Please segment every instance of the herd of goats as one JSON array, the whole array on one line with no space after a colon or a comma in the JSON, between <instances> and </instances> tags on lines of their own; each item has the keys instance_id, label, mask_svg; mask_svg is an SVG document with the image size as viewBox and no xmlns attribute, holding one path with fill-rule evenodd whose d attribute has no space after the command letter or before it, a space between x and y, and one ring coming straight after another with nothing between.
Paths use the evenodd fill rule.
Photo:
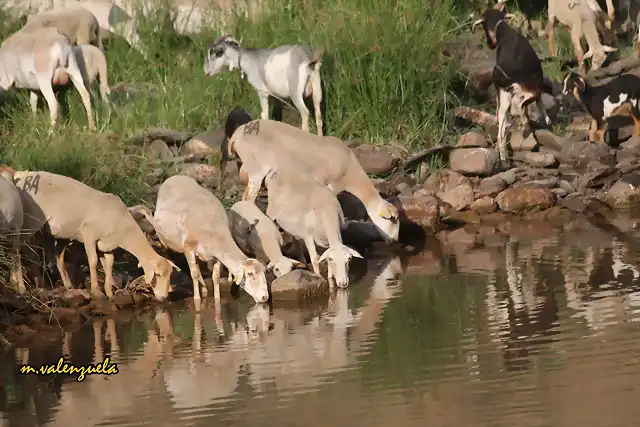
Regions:
<instances>
[{"instance_id":1,"label":"herd of goats","mask_svg":"<svg viewBox=\"0 0 640 427\"><path fill-rule=\"evenodd\" d=\"M168 178L159 189L155 213L140 205L129 209L117 195L101 192L71 178L43 171L16 171L7 166L0 167L0 230L9 237L11 261L10 283L23 294L26 290L22 269L23 248L37 232L45 233L58 241L83 243L89 265L92 297L102 298L96 271L99 259L105 272L104 290L107 297L113 297L114 250L120 247L137 258L145 282L151 289L159 302L169 297L171 272L180 268L155 252L133 215L141 214L151 222L164 248L184 254L190 269L195 301L207 290L197 261L206 262L211 270L215 301L220 301L221 266L227 268L229 277L259 303L268 301L267 268L278 278L297 268L306 268L305 246L314 272L319 275L321 262L327 262L327 280L330 286L348 287L350 259L363 256L342 242L341 233L345 219L336 195L344 190L359 198L384 241L398 241L400 224L398 208L382 198L348 146L333 136L323 136L321 77L323 48L312 51L296 44L269 49L246 49L229 36L220 37L208 47L204 63L204 73L211 77L226 68L239 70L259 94L261 118L254 121L244 109L236 108L227 115L219 172L219 190L227 161L233 157L238 159L240 181L246 186L242 199L227 212L218 198L191 178L180 174ZM36 112L39 93L48 101L52 131L56 124L58 105L53 87L73 84L83 100L91 131L94 127L89 89L96 76L100 78L102 98L110 102L99 21L91 11L78 2L30 15L23 27L0 44L0 87L5 90L14 87L30 90L32 111ZM563 94L572 94L592 117L590 140L602 139L607 117L626 113L634 118L636 135L640 135L640 78L625 74L602 86L590 86L584 79L584 60L592 57L592 68L600 67L613 48L599 43L597 25L612 26L594 0L549 0L548 41L553 52L553 26L556 19L569 26L581 73L570 72L563 80ZM535 102L549 126L550 122L540 98L542 92L552 92L543 75L540 59L527 39L507 23L506 0L502 0L484 12L472 27L482 23L489 48L497 52L492 81L497 89L498 145L501 162L507 164L506 115L512 105L518 110L523 128L529 126L527 106ZM290 99L302 116L301 129L269 118L269 99ZM66 242L50 250L66 289L73 287L65 266ZM299 241L300 260L291 259L282 254L283 239L279 227ZM267 188L268 206L265 214L254 203L263 184ZM309 111L304 101L312 98L318 135L309 132ZM579 43L584 34L590 46L585 55ZM326 248L320 256L315 246Z\"/></svg>"}]
</instances>

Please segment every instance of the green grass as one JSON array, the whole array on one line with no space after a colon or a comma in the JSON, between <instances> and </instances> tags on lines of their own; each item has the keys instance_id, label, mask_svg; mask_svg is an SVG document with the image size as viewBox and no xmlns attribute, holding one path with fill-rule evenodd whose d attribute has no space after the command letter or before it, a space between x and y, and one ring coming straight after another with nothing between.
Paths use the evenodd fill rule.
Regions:
<instances>
[{"instance_id":1,"label":"green grass","mask_svg":"<svg viewBox=\"0 0 640 427\"><path fill-rule=\"evenodd\" d=\"M385 0L330 0L326 2L296 1L274 3L270 17L255 23L238 17L233 35L246 47L271 47L288 43L301 43L314 47L325 46L322 74L326 92L328 133L345 139L358 138L366 142L380 144L393 140L412 147L430 146L451 136L445 113L457 103L448 90L458 64L448 63L442 54L444 42L451 40L460 30L452 0L441 1L439 10L429 9L429 4L419 0L392 2ZM155 31L159 21L152 18L140 24L141 39L150 48L151 58L149 62L119 39L110 40L107 58L109 65L109 83L150 84L156 88L157 98L143 96L120 107L110 115L104 110L98 112L97 123L99 131L112 131L121 137L107 144L86 131L87 119L77 93L72 89L68 95L71 111L71 119L61 124L53 136L48 136L48 109L41 109L35 121L29 112L28 93L13 91L1 109L5 113L0 122L0 138L4 144L0 161L17 169L42 169L71 176L99 189L116 193L129 204L139 202L145 187L146 161L140 148L127 145L127 138L149 126L164 126L179 131L198 132L222 127L227 113L237 105L244 107L255 117L259 116L259 103L254 89L236 73L226 71L214 77L206 77L202 69L204 54L208 43L223 32L215 28L192 37L191 43L183 43L173 35ZM20 25L3 18L2 36L10 35ZM300 126L300 116L294 111L289 114L291 125Z\"/></svg>"}]
</instances>

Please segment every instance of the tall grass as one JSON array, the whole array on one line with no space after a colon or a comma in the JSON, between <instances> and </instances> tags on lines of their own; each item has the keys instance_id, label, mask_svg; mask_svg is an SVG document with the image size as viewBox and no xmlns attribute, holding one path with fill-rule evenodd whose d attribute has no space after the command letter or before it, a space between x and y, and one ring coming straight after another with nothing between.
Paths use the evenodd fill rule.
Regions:
<instances>
[{"instance_id":1,"label":"tall grass","mask_svg":"<svg viewBox=\"0 0 640 427\"><path fill-rule=\"evenodd\" d=\"M275 1L267 7L271 13L264 19L254 22L242 17L237 17L233 34L246 47L272 47L283 44L295 43L326 47L322 71L327 106L326 117L328 133L345 139L358 138L370 143L381 144L392 140L413 146L431 145L449 136L446 113L455 102L448 89L457 67L443 57L443 45L457 32L456 13L452 0L441 1L438 10L421 0L352 0L298 1ZM120 39L110 40L107 53L110 83L151 84L156 89L117 107L110 115L106 108L99 109L97 123L100 131L114 131L118 137L109 141L89 135L86 129L87 118L75 90L69 91L70 121L61 123L54 135L48 136L48 109L40 110L36 119L30 115L26 92L13 91L1 108L0 137L3 145L0 161L18 169L42 169L71 176L99 189L119 194L128 203L137 203L143 193L146 162L139 149L126 144L127 138L149 126L160 126L191 132L220 128L227 113L237 105L247 108L255 118L259 115L259 103L254 89L236 73L226 71L215 77L206 77L202 69L204 54L209 42L224 31L214 28L194 36L187 42L162 29L161 20L152 17L140 24L141 38L150 50L150 60L146 61ZM6 37L20 25L8 19L0 19L1 33ZM296 126L300 125L300 116L294 111L289 121Z\"/></svg>"}]
</instances>

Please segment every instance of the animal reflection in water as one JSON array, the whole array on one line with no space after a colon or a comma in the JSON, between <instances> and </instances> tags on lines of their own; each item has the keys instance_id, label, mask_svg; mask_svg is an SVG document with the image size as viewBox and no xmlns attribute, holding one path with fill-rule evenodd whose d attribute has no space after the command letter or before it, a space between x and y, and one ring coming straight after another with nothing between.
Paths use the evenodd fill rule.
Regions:
<instances>
[{"instance_id":1,"label":"animal reflection in water","mask_svg":"<svg viewBox=\"0 0 640 427\"><path fill-rule=\"evenodd\" d=\"M233 395L240 383L240 379L258 391L265 388L283 390L302 387L310 390L321 383L323 374L344 369L356 363L356 357L369 349L363 345L380 319L385 305L400 288L399 278L403 272L400 258L394 258L384 263L382 270L374 280L367 300L359 311L350 309L348 300L349 290L340 288L331 301L327 312L308 321L290 311L276 311L270 315L268 308L258 305L253 306L246 316L246 324L236 329L228 340L220 346L196 353L192 352L176 353L164 369L164 381L177 409L202 406ZM206 311L195 315L195 336L202 336L202 320L207 318ZM347 338L347 328L350 332Z\"/></svg>"}]
</instances>

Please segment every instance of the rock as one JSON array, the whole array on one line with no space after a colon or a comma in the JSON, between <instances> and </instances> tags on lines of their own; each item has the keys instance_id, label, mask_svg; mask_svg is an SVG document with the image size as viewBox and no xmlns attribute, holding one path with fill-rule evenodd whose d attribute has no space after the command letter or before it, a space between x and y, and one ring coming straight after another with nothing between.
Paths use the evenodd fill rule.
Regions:
<instances>
[{"instance_id":1,"label":"rock","mask_svg":"<svg viewBox=\"0 0 640 427\"><path fill-rule=\"evenodd\" d=\"M471 210L481 215L495 212L497 209L497 205L495 201L492 197L485 196L474 201L471 206Z\"/></svg>"},{"instance_id":2,"label":"rock","mask_svg":"<svg viewBox=\"0 0 640 427\"><path fill-rule=\"evenodd\" d=\"M520 170L517 168L512 168L512 169L502 172L499 174L495 176L498 176L504 180L507 185L508 186L513 185L517 179L516 173Z\"/></svg>"},{"instance_id":3,"label":"rock","mask_svg":"<svg viewBox=\"0 0 640 427\"><path fill-rule=\"evenodd\" d=\"M450 210L445 218L442 220L448 223L476 224L480 224L481 220L477 212L473 211L464 211L462 212L454 210Z\"/></svg>"},{"instance_id":4,"label":"rock","mask_svg":"<svg viewBox=\"0 0 640 427\"><path fill-rule=\"evenodd\" d=\"M558 182L559 181L557 177L552 177L554 176L543 179L527 181L522 181L518 183L514 184L513 188L520 188L527 185L532 185L549 188L555 188Z\"/></svg>"},{"instance_id":5,"label":"rock","mask_svg":"<svg viewBox=\"0 0 640 427\"><path fill-rule=\"evenodd\" d=\"M507 184L501 176L497 175L495 176L489 177L482 180L476 189L476 197L482 198L487 196L494 197L506 188Z\"/></svg>"},{"instance_id":6,"label":"rock","mask_svg":"<svg viewBox=\"0 0 640 427\"><path fill-rule=\"evenodd\" d=\"M170 160L175 157L173 152L163 140L155 140L150 143L147 149L148 155L148 160L158 160L165 161Z\"/></svg>"},{"instance_id":7,"label":"rock","mask_svg":"<svg viewBox=\"0 0 640 427\"><path fill-rule=\"evenodd\" d=\"M565 197L569 192L561 188L552 188L551 191L559 198Z\"/></svg>"},{"instance_id":8,"label":"rock","mask_svg":"<svg viewBox=\"0 0 640 427\"><path fill-rule=\"evenodd\" d=\"M462 148L451 151L449 158L449 166L452 171L468 175L490 175L495 169L498 164L499 157L498 153L495 149L487 148Z\"/></svg>"},{"instance_id":9,"label":"rock","mask_svg":"<svg viewBox=\"0 0 640 427\"><path fill-rule=\"evenodd\" d=\"M640 136L633 136L624 142L619 145L619 149L621 150L625 150L634 151L639 154L640 154Z\"/></svg>"},{"instance_id":10,"label":"rock","mask_svg":"<svg viewBox=\"0 0 640 427\"><path fill-rule=\"evenodd\" d=\"M530 152L515 152L513 155L513 159L515 160L524 162L532 166L544 168L554 166L557 162L557 161L554 155L550 153Z\"/></svg>"},{"instance_id":11,"label":"rock","mask_svg":"<svg viewBox=\"0 0 640 427\"><path fill-rule=\"evenodd\" d=\"M445 169L435 172L427 178L424 184L425 189L432 192L443 201L450 204L455 210L463 210L470 206L474 199L473 188L469 179L455 172Z\"/></svg>"},{"instance_id":12,"label":"rock","mask_svg":"<svg viewBox=\"0 0 640 427\"><path fill-rule=\"evenodd\" d=\"M629 149L625 148L623 149L617 150L616 154L616 158L617 162L620 162L631 159L636 159L639 157L640 153L637 149Z\"/></svg>"},{"instance_id":13,"label":"rock","mask_svg":"<svg viewBox=\"0 0 640 427\"><path fill-rule=\"evenodd\" d=\"M135 301L132 292L128 289L119 289L114 292L114 294L112 298L112 302L118 307L126 307L134 305Z\"/></svg>"},{"instance_id":14,"label":"rock","mask_svg":"<svg viewBox=\"0 0 640 427\"><path fill-rule=\"evenodd\" d=\"M71 307L75 308L83 306L91 302L91 295L87 290L83 289L78 289L74 288L65 290L61 298L65 304Z\"/></svg>"},{"instance_id":15,"label":"rock","mask_svg":"<svg viewBox=\"0 0 640 427\"><path fill-rule=\"evenodd\" d=\"M627 209L640 206L640 173L635 172L624 176L617 181L607 192L604 201L610 207L614 209Z\"/></svg>"},{"instance_id":16,"label":"rock","mask_svg":"<svg viewBox=\"0 0 640 427\"><path fill-rule=\"evenodd\" d=\"M306 270L297 269L290 272L285 275L275 279L271 284L271 292L275 299L281 300L284 299L311 299L328 293L328 286L322 277Z\"/></svg>"},{"instance_id":17,"label":"rock","mask_svg":"<svg viewBox=\"0 0 640 427\"><path fill-rule=\"evenodd\" d=\"M623 175L635 171L640 168L640 158L634 158L630 159L625 159L624 161L620 162L616 165L616 167Z\"/></svg>"},{"instance_id":18,"label":"rock","mask_svg":"<svg viewBox=\"0 0 640 427\"><path fill-rule=\"evenodd\" d=\"M384 174L390 172L400 161L388 152L385 147L377 147L367 144L362 144L352 149L353 152L364 170L368 174Z\"/></svg>"},{"instance_id":19,"label":"rock","mask_svg":"<svg viewBox=\"0 0 640 427\"><path fill-rule=\"evenodd\" d=\"M475 131L470 131L472 132L467 132L461 135L458 139L457 146L461 147L462 146L470 146L468 145L474 146L487 147L488 143L487 138L482 133Z\"/></svg>"},{"instance_id":20,"label":"rock","mask_svg":"<svg viewBox=\"0 0 640 427\"><path fill-rule=\"evenodd\" d=\"M225 136L223 131L210 131L195 136L180 147L180 153L187 156L192 155L200 158L215 154L220 151Z\"/></svg>"},{"instance_id":21,"label":"rock","mask_svg":"<svg viewBox=\"0 0 640 427\"><path fill-rule=\"evenodd\" d=\"M571 141L569 144L565 145L558 155L559 162L569 165L577 170L583 170L593 168L593 164L590 162L596 161L601 164L612 167L616 165L615 156L612 149L605 144L600 142L595 143Z\"/></svg>"},{"instance_id":22,"label":"rock","mask_svg":"<svg viewBox=\"0 0 640 427\"><path fill-rule=\"evenodd\" d=\"M385 198L393 196L397 194L396 186L391 182L384 179L372 179L371 181L378 192L381 196L381 197Z\"/></svg>"},{"instance_id":23,"label":"rock","mask_svg":"<svg viewBox=\"0 0 640 427\"><path fill-rule=\"evenodd\" d=\"M514 152L523 151L533 151L538 145L533 133L530 133L525 139L520 131L515 131L511 133L509 141L510 146Z\"/></svg>"},{"instance_id":24,"label":"rock","mask_svg":"<svg viewBox=\"0 0 640 427\"><path fill-rule=\"evenodd\" d=\"M544 147L553 151L561 151L564 146L571 144L572 141L565 138L560 137L547 130L541 129L533 131L535 138L540 145Z\"/></svg>"},{"instance_id":25,"label":"rock","mask_svg":"<svg viewBox=\"0 0 640 427\"><path fill-rule=\"evenodd\" d=\"M566 191L567 191L568 194L576 191L573 185L567 181L565 180L559 180L558 183L558 187Z\"/></svg>"},{"instance_id":26,"label":"rock","mask_svg":"<svg viewBox=\"0 0 640 427\"><path fill-rule=\"evenodd\" d=\"M440 226L441 214L442 210L440 200L435 196L428 194L416 194L409 196L400 195L387 199L391 203L399 210L401 223L406 222L414 223L429 232L434 232L438 230Z\"/></svg>"},{"instance_id":27,"label":"rock","mask_svg":"<svg viewBox=\"0 0 640 427\"><path fill-rule=\"evenodd\" d=\"M556 201L556 196L547 188L531 185L527 185L516 188L509 188L500 193L495 199L500 209L505 212L518 213L529 211L535 209L542 210L547 209L555 205Z\"/></svg>"},{"instance_id":28,"label":"rock","mask_svg":"<svg viewBox=\"0 0 640 427\"><path fill-rule=\"evenodd\" d=\"M74 308L59 307L55 307L52 309L53 313L53 319L50 319L58 322L62 325L66 325L74 323L79 323L80 317L78 310Z\"/></svg>"},{"instance_id":29,"label":"rock","mask_svg":"<svg viewBox=\"0 0 640 427\"><path fill-rule=\"evenodd\" d=\"M206 182L212 182L217 180L218 173L217 168L211 165L204 164L190 163L182 166L180 173L181 174L188 176L201 183Z\"/></svg>"}]
</instances>

